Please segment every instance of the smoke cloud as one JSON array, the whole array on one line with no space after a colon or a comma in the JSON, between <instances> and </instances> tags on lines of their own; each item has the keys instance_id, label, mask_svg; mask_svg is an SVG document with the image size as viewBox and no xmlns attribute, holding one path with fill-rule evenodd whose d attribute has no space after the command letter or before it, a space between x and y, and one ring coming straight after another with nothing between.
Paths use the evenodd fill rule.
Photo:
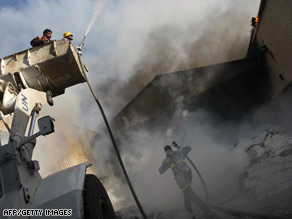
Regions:
<instances>
[{"instance_id":1,"label":"smoke cloud","mask_svg":"<svg viewBox=\"0 0 292 219\"><path fill-rule=\"evenodd\" d=\"M86 38L82 59L89 69L89 78L94 86L108 116L112 117L117 113L148 83L152 80L155 75L244 58L250 37L250 23L251 17L257 14L259 1L237 1L226 0L218 1L214 0L202 1L180 1L176 0L170 1L163 0L157 1L152 0L147 2L139 1L107 1L96 22L92 27ZM65 1L31 1L27 0L12 7L3 6L0 8L1 46L0 56L2 57L28 48L30 40L37 35L41 35L45 27L53 30L52 39L62 39L63 32L70 31L74 36L73 44L77 45L81 42L94 10L95 0L82 2L76 0L69 3ZM91 115L84 117L78 124L91 130L96 130L102 121L98 111L85 84L66 89L66 95L59 97L66 100L70 96L77 96L82 99L80 103L83 114Z\"/></svg>"},{"instance_id":2,"label":"smoke cloud","mask_svg":"<svg viewBox=\"0 0 292 219\"><path fill-rule=\"evenodd\" d=\"M249 159L244 151L233 149L239 137L248 136L251 132L255 135L261 130L257 128L253 128L250 124L238 124L238 128L227 122L223 125L214 125L214 120L211 120L209 114L203 111L198 111L191 113L183 113L179 116L173 117L171 123L167 125L154 123L155 131L143 128L140 128L123 134L122 138L118 138L118 142L124 163L137 194L146 212L163 212L175 209L184 210L184 205L183 194L176 184L171 169L162 175L159 174L158 170L165 156L163 148L166 145L171 145L172 141L176 141L179 145L186 146L191 146L192 150L189 154L190 159L194 162L202 175L207 185L209 194L209 201L217 203L224 198L236 188L238 181L238 177L242 170L248 163ZM114 152L104 154L105 147L112 148L112 144L103 138L98 138L95 147L96 168L94 172L106 174L104 180L105 184L109 190L116 210L134 205L134 200L126 184L123 176L117 163ZM193 169L193 181L192 186L195 192L203 199L204 195L202 184ZM111 162L108 162L111 156L113 156Z\"/></svg>"},{"instance_id":3,"label":"smoke cloud","mask_svg":"<svg viewBox=\"0 0 292 219\"><path fill-rule=\"evenodd\" d=\"M247 50L250 34L250 19L257 13L259 1L245 4L239 1L151 1L144 2L138 1L120 2L110 14L104 11L104 25L112 30L103 34L108 34L105 44L111 43L100 60L94 56L95 62L89 62L89 69L96 69L88 75L95 85L97 93L110 118L117 113L158 74L161 74L229 61L244 58ZM88 105L85 110L92 108L92 105Z\"/></svg>"},{"instance_id":4,"label":"smoke cloud","mask_svg":"<svg viewBox=\"0 0 292 219\"><path fill-rule=\"evenodd\" d=\"M246 53L250 35L250 19L257 14L259 1L220 0L196 1L167 0L133 1L113 1L109 0L101 13L97 23L93 26L86 39L82 59L89 69L89 78L97 93L109 119L115 115L157 75L244 58ZM183 197L174 180L171 171L160 176L158 169L164 156L163 146L175 140L181 145L188 145L192 147L190 157L199 168L207 184L213 199L226 191L246 160L246 157L239 152L229 152L231 142L236 143L235 139L247 130L251 130L248 124L243 124L234 131L232 124L226 124L222 127L217 128L204 112L187 113L181 104L177 111L177 117L167 126L156 124L157 133L143 129L125 134L118 142L123 159L138 195L145 210L156 209L160 211L173 208L183 208ZM37 35L40 35L45 28L53 29L53 39L61 39L64 32L69 31L73 33L75 46L81 42L89 20L94 1L76 1L26 1L21 8L10 7L0 8L1 47L0 56L2 57L28 48L30 40ZM85 84L66 89L66 94L56 99L56 108L46 111L52 116L91 130L98 130L99 134L93 147L92 161L94 170L103 181L117 209L133 204L133 199L125 184L106 132L101 132L103 122L99 112ZM194 173L193 185L196 192L202 196L202 188Z\"/></svg>"}]
</instances>

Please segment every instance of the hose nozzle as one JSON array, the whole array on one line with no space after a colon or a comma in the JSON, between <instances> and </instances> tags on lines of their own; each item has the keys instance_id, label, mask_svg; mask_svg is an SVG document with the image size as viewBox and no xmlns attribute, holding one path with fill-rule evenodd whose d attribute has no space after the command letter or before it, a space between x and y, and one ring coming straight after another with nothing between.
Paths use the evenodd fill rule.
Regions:
<instances>
[{"instance_id":1,"label":"hose nozzle","mask_svg":"<svg viewBox=\"0 0 292 219\"><path fill-rule=\"evenodd\" d=\"M172 143L173 148L174 147L178 147L178 145L174 140Z\"/></svg>"},{"instance_id":2,"label":"hose nozzle","mask_svg":"<svg viewBox=\"0 0 292 219\"><path fill-rule=\"evenodd\" d=\"M82 41L79 46L76 46L77 51L81 56L82 54L82 50L84 46L84 42L86 38L86 37L85 35Z\"/></svg>"},{"instance_id":3,"label":"hose nozzle","mask_svg":"<svg viewBox=\"0 0 292 219\"><path fill-rule=\"evenodd\" d=\"M80 44L79 46L76 46L77 53L81 55L80 56L82 55L82 51L84 44Z\"/></svg>"}]
</instances>

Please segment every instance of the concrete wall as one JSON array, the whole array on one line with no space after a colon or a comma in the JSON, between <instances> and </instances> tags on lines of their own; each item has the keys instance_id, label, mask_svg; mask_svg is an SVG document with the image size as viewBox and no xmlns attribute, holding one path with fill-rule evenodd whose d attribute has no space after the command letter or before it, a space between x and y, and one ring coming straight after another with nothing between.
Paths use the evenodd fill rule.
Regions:
<instances>
[{"instance_id":1,"label":"concrete wall","mask_svg":"<svg viewBox=\"0 0 292 219\"><path fill-rule=\"evenodd\" d=\"M232 110L247 109L242 103L246 103L250 108L254 100L256 89L255 81L254 79L251 86L246 86L247 83L242 83L244 79L246 81L251 78L255 79L253 69L255 69L256 61L246 59L226 63L176 72L156 76L114 119L114 124L117 130L122 130L132 128L140 124L157 118L163 115L164 118L171 117L178 109L191 111L198 107L205 107L211 110L217 106L217 111L221 111L228 116L231 103L239 106ZM223 100L218 102L218 98ZM227 99L232 98L232 100Z\"/></svg>"},{"instance_id":2,"label":"concrete wall","mask_svg":"<svg viewBox=\"0 0 292 219\"><path fill-rule=\"evenodd\" d=\"M247 114L255 107L278 98L281 93L291 85L292 79L292 8L292 1L286 0L262 0L258 14L260 19L254 31L247 54L247 59L243 60L177 72L157 76L114 118L113 123L118 130L124 130L128 129L157 120L162 117L167 119L172 117L178 107L191 111L200 107L216 113L226 119L239 119Z\"/></svg>"},{"instance_id":3,"label":"concrete wall","mask_svg":"<svg viewBox=\"0 0 292 219\"><path fill-rule=\"evenodd\" d=\"M266 88L266 91L272 99L276 98L292 81L292 63L291 59L292 55L292 1L286 0L262 0L258 14L259 18L259 22L256 28L254 38L251 43L248 53L249 57L262 55L261 60L262 82Z\"/></svg>"}]
</instances>

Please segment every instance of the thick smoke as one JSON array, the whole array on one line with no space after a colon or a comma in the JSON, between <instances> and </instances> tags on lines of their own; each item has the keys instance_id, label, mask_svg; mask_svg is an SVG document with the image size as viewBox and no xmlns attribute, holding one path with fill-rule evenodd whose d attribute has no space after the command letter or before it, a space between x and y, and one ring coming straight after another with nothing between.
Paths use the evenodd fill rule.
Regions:
<instances>
[{"instance_id":1,"label":"thick smoke","mask_svg":"<svg viewBox=\"0 0 292 219\"><path fill-rule=\"evenodd\" d=\"M248 162L247 154L243 151L239 150L234 150L234 146L238 138L244 133L248 135L247 129L255 135L258 130L254 129L250 124L237 124L242 127L235 129L234 125L226 123L223 125L214 126L214 121L210 119L209 114L203 111L199 111L191 113L184 113L180 116L172 117L172 121L169 125L153 123L153 126L160 126L154 131L142 128L124 134L121 139L119 138L119 144L122 157L131 180L139 198L145 209L148 213L155 211L160 212L173 209L184 209L183 196L173 178L172 170L168 170L165 174L160 175L158 171L162 161L166 157L162 147L169 145L174 141L183 146L191 146L192 150L189 155L201 173L208 187L209 197L211 201L217 203L229 193L233 192L237 185L237 179L243 168ZM95 144L96 172L108 175L104 179L105 184L109 189L116 210L133 205L134 201L124 181L124 178L117 163L114 152L104 154L104 147L112 147L111 143L103 138L99 138ZM200 197L204 198L203 188L199 179L193 169L193 181L192 186L194 190ZM108 162L110 155L113 155L110 165ZM102 165L107 162L109 165Z\"/></svg>"},{"instance_id":2,"label":"thick smoke","mask_svg":"<svg viewBox=\"0 0 292 219\"><path fill-rule=\"evenodd\" d=\"M256 16L258 8L259 1L238 1L225 0L219 1L215 0L201 1L168 1L164 0L156 1L152 0L147 2L139 1L107 1L96 22L88 34L86 40L82 58L89 68L89 78L94 85L98 96L108 116L112 117L117 113L148 83L152 80L155 75L244 58L250 37L250 21L252 16ZM0 8L1 42L0 56L2 57L28 48L30 40L37 35L40 35L45 28L53 29L52 39L61 39L64 32L69 31L74 34L73 44L77 45L81 42L90 18L95 1L80 2L76 0L69 3L65 1L27 1L23 4L14 8ZM66 99L76 95L83 100L81 104L82 112L79 116L84 118L77 124L94 131L102 122L97 109L85 84L68 89L61 99ZM50 19L34 19L45 16ZM53 10L55 15L50 16ZM85 111L88 116L84 117Z\"/></svg>"},{"instance_id":3,"label":"thick smoke","mask_svg":"<svg viewBox=\"0 0 292 219\"><path fill-rule=\"evenodd\" d=\"M213 1L205 4L201 1L182 4L146 3L121 4L120 9L134 16L144 16L143 19L130 19L127 24L120 23L124 29L111 55L111 60L116 60L109 66L104 66L107 62L99 67L104 76L98 76L99 80L95 80L97 92L110 117L114 115L150 82L156 75L244 58L246 53L250 35L250 18L256 14L258 3L245 4L238 2L222 2L218 5ZM227 133L233 129L230 125L217 130L204 112L200 112L189 115L183 109L183 105L179 104L176 116L170 126L165 127L158 124L153 124L158 132L154 133L147 129L140 129L136 132L127 133L119 142L121 153L127 169L139 196L146 209L155 209L159 210L175 208L183 208L183 198L170 172L160 176L158 169L164 156L163 146L176 139L179 144L192 146L193 150L190 155L201 171L207 183L213 198L227 192L245 161L246 157L237 152L229 153L230 142L236 143L234 132ZM104 152L106 147L111 151L112 145L103 136L95 143L96 172L112 175L104 177L106 186L111 189L110 193L117 209L133 204L133 200L126 185L121 182L123 178L113 152ZM195 190L203 196L198 179L194 177ZM199 124L193 119L194 123L189 123L191 118L201 118L203 114L206 120ZM108 172L104 171L102 163L108 163L110 159L114 168L106 164ZM146 14L151 6L154 8L151 15ZM226 134L219 141L216 137ZM181 115L185 115L185 119L181 119ZM113 157L104 156L104 153ZM176 101L181 104L181 99ZM93 64L90 68L95 69ZM89 105L86 110L93 106Z\"/></svg>"},{"instance_id":4,"label":"thick smoke","mask_svg":"<svg viewBox=\"0 0 292 219\"><path fill-rule=\"evenodd\" d=\"M248 5L238 1L224 1L219 4L214 1L205 3L201 1L171 2L164 2L151 1L146 3L139 2L125 3L119 3L114 12L104 15L106 24L110 26L116 22L112 16L120 19L116 42L107 50L103 57L98 54L89 56L84 49L84 61L89 67L89 76L110 119L117 113L152 80L155 75L240 59L245 57L250 35L250 18L256 14L258 4L252 3ZM177 99L177 112L170 125L165 126L157 124L153 124L158 132L154 133L147 129L140 129L136 132L130 132L118 139L118 144L125 164L141 202L148 212L154 209L160 211L173 208L183 208L183 197L174 180L170 171L163 175L158 174L158 169L164 156L163 146L174 140L183 145L190 145L193 149L190 156L198 166L207 183L211 197L215 198L228 191L246 159L240 152L229 153L230 142L235 143L234 132L225 134L233 128L225 125L219 132L213 122L208 120L208 116L203 112L189 114L184 111L182 101ZM94 147L94 151L92 155L93 169L104 182L116 209L132 205L134 201L124 181L107 133L99 132ZM94 129L98 127L100 132L102 123L91 96L81 108L88 116L82 117L81 124ZM196 192L203 197L201 184L194 174L194 187ZM79 88L77 92L82 94L82 99L88 92ZM86 49L90 53L94 47ZM203 117L205 121L197 122ZM226 134L221 138L216 137Z\"/></svg>"},{"instance_id":5,"label":"thick smoke","mask_svg":"<svg viewBox=\"0 0 292 219\"><path fill-rule=\"evenodd\" d=\"M96 62L89 62L89 77L95 85L97 93L106 110L107 114L111 117L117 113L158 74L163 74L171 72L245 58L250 36L250 23L251 17L256 15L258 9L259 1L246 3L239 1L150 1L146 3L138 2L121 2L111 14L104 14L105 26L118 31L115 36L109 35L108 41L115 39L115 43L108 45L106 40L107 50L103 57L99 58L91 57ZM90 110L93 106L91 104L83 109ZM88 121L91 127L97 125ZM113 31L104 34L113 34Z\"/></svg>"},{"instance_id":6,"label":"thick smoke","mask_svg":"<svg viewBox=\"0 0 292 219\"><path fill-rule=\"evenodd\" d=\"M182 70L244 58L246 53L250 35L250 23L251 17L256 15L258 9L259 1L247 1L231 0L219 1L215 0L203 1L180 1L152 0L150 1L124 1L112 2L108 1L97 24L89 33L85 42L83 58L89 69L89 77L95 88L109 118L115 115L157 75ZM239 153L229 153L230 142L235 143L236 136L242 134L240 129L235 135L232 127L226 124L219 130L204 112L199 112L188 114L181 103L171 124L166 126L155 124L157 133L152 132L148 128L126 134L127 138L120 138L118 143L125 164L141 202L145 206L145 210L156 209L161 210L175 208L183 208L183 197L174 180L170 171L163 175L158 174L158 169L164 156L163 146L175 140L182 145L189 145L193 148L190 157L198 167L205 179L210 190L210 194L213 198L224 192L233 183L233 179L245 161L245 157ZM127 187L124 182L107 134L100 131L102 122L96 106L87 88L83 85L72 88L63 96L58 99L62 104L56 106L52 116L94 130L98 128L99 134L94 146L94 152L92 156L93 168L98 176L103 180L115 205L116 209L133 204L133 200ZM11 36L22 30L26 42L22 39L21 48L26 49L28 45L29 40L45 28L52 28L54 32L53 38L62 39L62 33L69 30L74 33L74 42L76 46L81 40L89 18L81 15L90 14L89 9L92 2L81 3L77 1L68 3L43 1L42 3L31 3L20 12L9 8L9 13L14 15L21 14L20 19L16 16L13 21L6 18L6 22L1 23L1 29L14 28L15 24L20 23L22 28L11 31ZM29 32L24 27L35 22L35 17L41 17L45 14L49 14L48 10L54 10L55 16L40 23ZM0 47L11 53L20 50L13 44L17 40L7 38L7 42ZM194 177L194 185L195 191L202 196L202 190L198 179ZM24 24L20 21L31 14ZM64 148L55 145L60 148L60 156ZM64 21L65 25L59 25L60 21ZM8 18L8 14L1 11L4 15ZM202 117L204 121L198 122ZM13 49L7 45L11 44ZM231 172L235 174L225 174Z\"/></svg>"},{"instance_id":7,"label":"thick smoke","mask_svg":"<svg viewBox=\"0 0 292 219\"><path fill-rule=\"evenodd\" d=\"M292 113L292 105L291 101L292 97L292 88L290 83L290 86L276 99L271 102L260 107L256 109L253 115L253 116L254 123L260 124L264 124L275 127L275 128L283 133L284 133L291 136L292 134L292 126L291 122L292 116L291 111Z\"/></svg>"},{"instance_id":8,"label":"thick smoke","mask_svg":"<svg viewBox=\"0 0 292 219\"><path fill-rule=\"evenodd\" d=\"M64 156L68 153L69 148L67 144L74 139L73 133L78 133L78 127L73 126L78 123L81 114L79 104L80 106L80 99L73 95L69 95L68 99L64 99L59 97L54 98L54 106L44 105L41 112L41 116L49 115L55 120L54 124L55 128L55 132L45 137L39 137L37 140L37 144L34 151L34 158L40 161L41 168L40 172L43 177L60 170L60 163L64 160ZM37 126L35 132L38 132ZM70 113L67 111L70 110Z\"/></svg>"}]
</instances>

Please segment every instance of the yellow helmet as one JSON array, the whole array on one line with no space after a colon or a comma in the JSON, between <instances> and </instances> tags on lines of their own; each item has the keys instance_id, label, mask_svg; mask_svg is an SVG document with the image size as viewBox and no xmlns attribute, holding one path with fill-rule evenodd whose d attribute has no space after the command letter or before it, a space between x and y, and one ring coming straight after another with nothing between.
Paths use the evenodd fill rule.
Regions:
<instances>
[{"instance_id":1,"label":"yellow helmet","mask_svg":"<svg viewBox=\"0 0 292 219\"><path fill-rule=\"evenodd\" d=\"M72 37L73 35L73 34L69 32L65 32L64 35L64 37L67 37L71 35Z\"/></svg>"}]
</instances>

